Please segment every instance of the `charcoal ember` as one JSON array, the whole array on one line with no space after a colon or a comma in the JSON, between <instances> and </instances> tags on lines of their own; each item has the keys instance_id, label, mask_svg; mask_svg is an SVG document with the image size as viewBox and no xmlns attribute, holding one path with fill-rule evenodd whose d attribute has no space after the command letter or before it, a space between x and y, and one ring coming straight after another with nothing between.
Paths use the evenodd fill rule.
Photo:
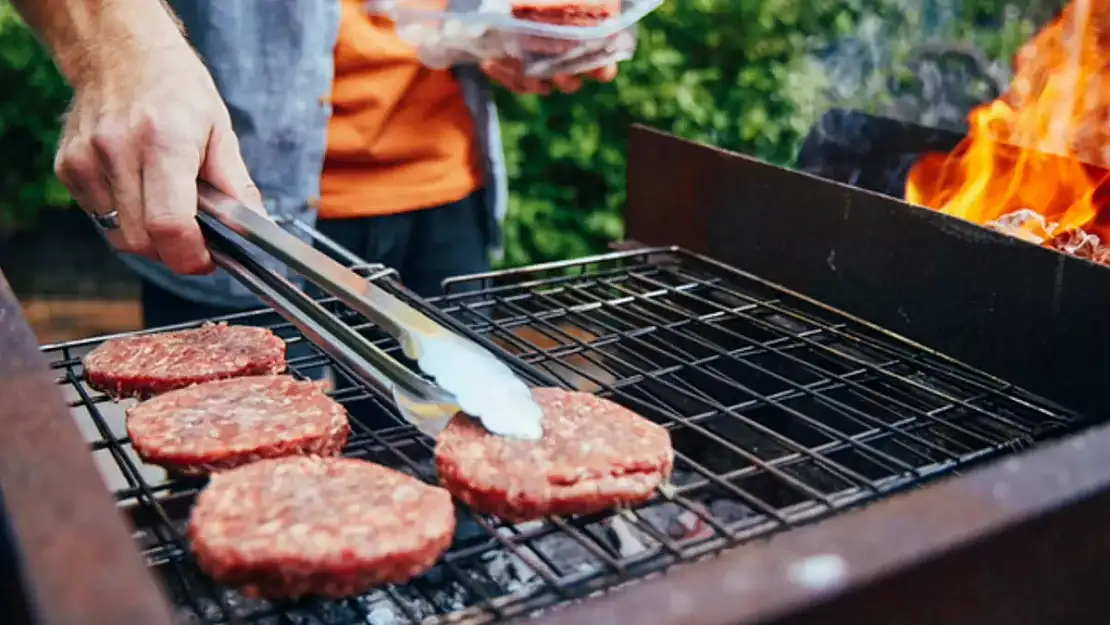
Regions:
<instances>
[{"instance_id":1,"label":"charcoal ember","mask_svg":"<svg viewBox=\"0 0 1110 625\"><path fill-rule=\"evenodd\" d=\"M368 615L365 622L386 625L400 624L413 622L410 614L421 620L433 617L436 613L436 608L426 600L417 596L407 588L397 588L393 597L380 589L354 599L360 611Z\"/></svg>"},{"instance_id":2,"label":"charcoal ember","mask_svg":"<svg viewBox=\"0 0 1110 625\"><path fill-rule=\"evenodd\" d=\"M984 223L985 227L1007 235L1026 240L1033 243L1040 244L1053 236L1058 225L1054 223L1047 222L1044 216L1030 209L1021 209L1002 216L990 222Z\"/></svg>"},{"instance_id":3,"label":"charcoal ember","mask_svg":"<svg viewBox=\"0 0 1110 625\"><path fill-rule=\"evenodd\" d=\"M1025 229L1011 227L993 222L989 222L982 225L987 228L1005 235L1025 240L1035 244L1041 244L1044 240Z\"/></svg>"},{"instance_id":4,"label":"charcoal ember","mask_svg":"<svg viewBox=\"0 0 1110 625\"><path fill-rule=\"evenodd\" d=\"M182 567L178 569L181 575L166 586L176 607L176 620L184 625L197 625L215 622L229 622L243 621L267 623L266 619L258 620L261 616L273 610L273 604L264 600L245 597L233 589L215 586L198 569Z\"/></svg>"},{"instance_id":5,"label":"charcoal ember","mask_svg":"<svg viewBox=\"0 0 1110 625\"><path fill-rule=\"evenodd\" d=\"M1101 245L1096 249L1091 258L1094 262L1106 265L1110 265L1110 245Z\"/></svg>"},{"instance_id":6,"label":"charcoal ember","mask_svg":"<svg viewBox=\"0 0 1110 625\"><path fill-rule=\"evenodd\" d=\"M331 601L309 600L294 605L298 606L287 610L274 623L284 625L344 625L361 621L361 616L355 608L345 602Z\"/></svg>"},{"instance_id":7,"label":"charcoal ember","mask_svg":"<svg viewBox=\"0 0 1110 625\"><path fill-rule=\"evenodd\" d=\"M1092 259L1102 246L1099 238L1095 235L1088 234L1081 229L1068 230L1052 237L1044 243L1047 247L1083 258Z\"/></svg>"},{"instance_id":8,"label":"charcoal ember","mask_svg":"<svg viewBox=\"0 0 1110 625\"><path fill-rule=\"evenodd\" d=\"M543 585L544 581L537 574L534 569L527 564L520 558L505 550L501 550L486 554L483 558L483 569L490 580L499 587L510 593L527 592Z\"/></svg>"},{"instance_id":9,"label":"charcoal ember","mask_svg":"<svg viewBox=\"0 0 1110 625\"><path fill-rule=\"evenodd\" d=\"M642 510L637 513L654 527L673 540L682 541L698 540L713 537L716 532L704 519L709 518L714 519L727 526L740 522L757 514L751 508L739 502L725 498L720 498L701 503L694 503L693 509L671 502L660 503Z\"/></svg>"},{"instance_id":10,"label":"charcoal ember","mask_svg":"<svg viewBox=\"0 0 1110 625\"><path fill-rule=\"evenodd\" d=\"M705 522L706 517L714 519L726 526L738 523L757 514L754 510L742 503L731 498L720 496L720 492L713 492L703 496L698 496L693 504L696 511L676 502L664 501L637 510L636 514L656 529L676 541L710 538L715 533L712 527ZM672 474L670 481L675 486L695 484L704 478L692 471L676 470Z\"/></svg>"},{"instance_id":11,"label":"charcoal ember","mask_svg":"<svg viewBox=\"0 0 1110 625\"><path fill-rule=\"evenodd\" d=\"M711 536L712 530L705 527L703 520L698 514L674 502L664 502L646 508L638 512L647 522L673 540L682 540L705 537L706 531Z\"/></svg>"},{"instance_id":12,"label":"charcoal ember","mask_svg":"<svg viewBox=\"0 0 1110 625\"><path fill-rule=\"evenodd\" d=\"M542 555L543 559L557 567L560 574L585 573L590 573L604 566L603 561L581 542L568 534L560 532L548 535L531 542L531 547Z\"/></svg>"}]
</instances>

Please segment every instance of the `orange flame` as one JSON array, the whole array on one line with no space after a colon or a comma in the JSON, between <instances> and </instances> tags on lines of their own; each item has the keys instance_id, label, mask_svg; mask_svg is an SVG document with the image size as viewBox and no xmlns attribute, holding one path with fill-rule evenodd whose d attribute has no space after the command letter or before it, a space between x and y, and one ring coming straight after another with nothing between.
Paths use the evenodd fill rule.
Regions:
<instances>
[{"instance_id":1,"label":"orange flame","mask_svg":"<svg viewBox=\"0 0 1110 625\"><path fill-rule=\"evenodd\" d=\"M1026 221L1022 236L1042 243L1054 232L1058 234L1080 230L1110 243L1110 223L1100 223L1099 210L1110 198L1098 190L1107 178L1106 166L1110 165L1110 0L1075 0L1017 53L1014 78L1003 96L972 111L969 117L969 134L951 154L926 154L910 170L905 191L905 200L985 225L1024 209L1035 211L1056 228L1045 232L1035 231L1034 225Z\"/></svg>"}]
</instances>

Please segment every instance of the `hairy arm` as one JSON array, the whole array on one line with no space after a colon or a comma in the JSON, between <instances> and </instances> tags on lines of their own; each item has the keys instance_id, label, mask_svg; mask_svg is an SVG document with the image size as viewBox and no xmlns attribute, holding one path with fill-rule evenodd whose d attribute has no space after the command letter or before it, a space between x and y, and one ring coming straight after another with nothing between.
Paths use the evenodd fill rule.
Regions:
<instances>
[{"instance_id":1,"label":"hairy arm","mask_svg":"<svg viewBox=\"0 0 1110 625\"><path fill-rule=\"evenodd\" d=\"M15 8L50 51L61 72L75 89L100 78L107 67L119 63L130 55L154 48L173 46L187 46L176 19L161 0L11 0Z\"/></svg>"},{"instance_id":2,"label":"hairy arm","mask_svg":"<svg viewBox=\"0 0 1110 625\"><path fill-rule=\"evenodd\" d=\"M183 274L206 273L215 268L195 219L197 207L196 182L200 178L262 212L262 201L242 159L227 110L208 71L187 42L172 12L159 0L12 0L16 8L52 53L58 67L74 89L74 98L68 111L54 171L82 208L107 223L106 238L115 249L160 261L173 270Z\"/></svg>"}]
</instances>

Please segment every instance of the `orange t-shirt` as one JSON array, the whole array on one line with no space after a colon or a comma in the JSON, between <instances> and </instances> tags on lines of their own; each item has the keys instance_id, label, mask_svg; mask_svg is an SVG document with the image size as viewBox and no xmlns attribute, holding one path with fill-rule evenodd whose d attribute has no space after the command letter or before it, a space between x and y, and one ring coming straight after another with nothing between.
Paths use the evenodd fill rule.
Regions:
<instances>
[{"instance_id":1,"label":"orange t-shirt","mask_svg":"<svg viewBox=\"0 0 1110 625\"><path fill-rule=\"evenodd\" d=\"M321 185L320 217L327 219L372 216L427 208L460 200L477 190L481 184L472 119L459 85L449 71L430 70L421 65L413 49L398 37L389 19L368 16L361 0L344 0L335 54L335 75L331 99L333 114L328 127L327 150Z\"/></svg>"}]
</instances>

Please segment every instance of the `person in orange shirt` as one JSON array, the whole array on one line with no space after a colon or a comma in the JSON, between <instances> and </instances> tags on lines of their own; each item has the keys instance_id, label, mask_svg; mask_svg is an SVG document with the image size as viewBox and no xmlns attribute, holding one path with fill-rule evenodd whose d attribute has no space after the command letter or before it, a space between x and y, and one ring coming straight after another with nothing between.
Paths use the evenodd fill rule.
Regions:
<instances>
[{"instance_id":1,"label":"person in orange shirt","mask_svg":"<svg viewBox=\"0 0 1110 625\"><path fill-rule=\"evenodd\" d=\"M363 259L396 268L406 284L420 295L438 294L442 280L453 275L485 271L500 243L500 224L507 210L508 185L490 79L513 91L523 93L573 92L582 84L579 76L561 76L548 81L525 78L517 65L505 61L438 71L424 67L386 19L367 15L362 0L168 0L225 104L244 162L269 214L307 223ZM178 275L173 268L134 253L120 255L139 275L144 327L151 328L232 314L259 307L259 300L220 269L210 275ZM195 108L177 106L180 100L172 88L156 91L146 88L137 92L170 99L171 107L155 98L141 110L198 115ZM612 80L617 69L612 66L591 74L597 80ZM192 213L178 207L184 223L193 224ZM166 240L164 248L176 250L180 241ZM182 124L165 122L169 129Z\"/></svg>"},{"instance_id":2,"label":"person in orange shirt","mask_svg":"<svg viewBox=\"0 0 1110 625\"><path fill-rule=\"evenodd\" d=\"M335 52L335 70L317 226L321 232L364 259L397 269L405 285L424 297L438 293L442 281L449 276L487 271L490 267L490 251L497 243L506 194L496 117L486 86L463 72L475 69L433 70L422 66L413 49L398 37L390 20L366 14L359 0L343 0ZM516 92L574 91L580 86L577 77L560 77L551 83L522 77L516 66L503 62L483 65L484 73ZM616 68L595 75L610 80Z\"/></svg>"}]
</instances>

